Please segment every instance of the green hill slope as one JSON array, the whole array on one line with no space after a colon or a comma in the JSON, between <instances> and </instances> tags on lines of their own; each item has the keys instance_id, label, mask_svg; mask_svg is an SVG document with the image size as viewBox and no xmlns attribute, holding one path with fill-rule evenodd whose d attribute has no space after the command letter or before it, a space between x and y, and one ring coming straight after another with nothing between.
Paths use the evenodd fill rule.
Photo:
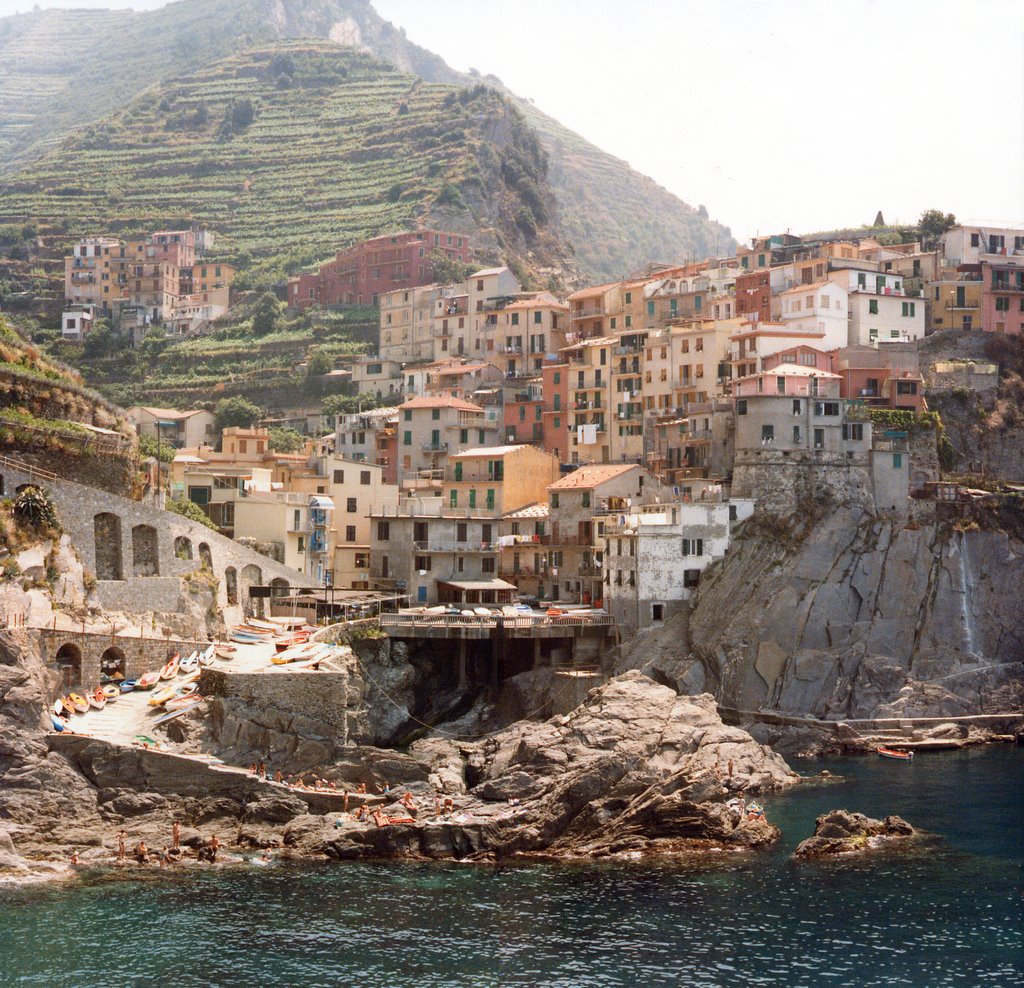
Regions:
<instances>
[{"instance_id":1,"label":"green hill slope","mask_svg":"<svg viewBox=\"0 0 1024 988\"><path fill-rule=\"evenodd\" d=\"M367 0L183 0L152 12L46 10L0 19L0 174L14 172L48 152L73 130L94 123L130 102L145 87L196 70L237 51L281 38L322 38L363 49L428 82L473 86L478 81L454 71L439 57L409 42L402 33L381 18ZM584 278L605 278L632 271L650 260L701 256L716 246L724 252L734 244L728 230L711 221L616 158L606 154L524 102L519 106L540 135L549 159L551 180L565 234L573 241L580 270ZM29 212L20 221L35 219Z\"/></svg>"},{"instance_id":2,"label":"green hill slope","mask_svg":"<svg viewBox=\"0 0 1024 988\"><path fill-rule=\"evenodd\" d=\"M354 49L319 41L268 44L221 60L185 77L153 86L121 110L84 131L75 132L5 181L0 201L0 223L31 219L43 228L73 236L91 231L138 231L195 221L220 233L215 256L233 259L260 276L278 277L330 255L339 246L392 229L431 222L472 234L484 256L503 254L528 271L563 270L567 257L549 215L554 213L553 196L545 181L543 155L522 115L505 96L481 86L470 89L426 83Z\"/></svg>"}]
</instances>

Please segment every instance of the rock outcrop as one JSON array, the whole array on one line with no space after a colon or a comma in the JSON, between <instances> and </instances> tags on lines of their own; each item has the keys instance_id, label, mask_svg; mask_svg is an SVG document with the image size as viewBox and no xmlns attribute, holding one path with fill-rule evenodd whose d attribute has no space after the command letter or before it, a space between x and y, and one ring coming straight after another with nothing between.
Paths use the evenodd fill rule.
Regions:
<instances>
[{"instance_id":1,"label":"rock outcrop","mask_svg":"<svg viewBox=\"0 0 1024 988\"><path fill-rule=\"evenodd\" d=\"M779 831L763 820L737 822L724 803L734 791L760 792L783 786L797 779L781 759L743 731L721 724L712 696L683 697L634 670L591 692L586 702L570 714L541 723L520 722L482 742L464 743L434 739L413 745L412 753L430 760L433 783L460 789L456 818L370 828L345 825L321 845L326 854L343 858L398 856L499 858L526 855L566 857L679 851L707 846L755 847L776 840ZM302 842L317 841L307 830ZM432 796L432 787L423 787L423 796ZM452 766L462 761L462 777Z\"/></svg>"},{"instance_id":2,"label":"rock outcrop","mask_svg":"<svg viewBox=\"0 0 1024 988\"><path fill-rule=\"evenodd\" d=\"M1019 589L1024 583L1024 525L1004 524L1006 518L973 520L961 527L951 522L905 525L842 506L817 520L768 518L749 521L724 560L706 572L689 625L690 651L682 655L678 630L668 627L642 641L650 674L688 693L712 691L722 706L738 711L764 711L834 720L853 718L936 717L1019 711L1024 703L1024 613L1019 606Z\"/></svg>"},{"instance_id":3,"label":"rock outcrop","mask_svg":"<svg viewBox=\"0 0 1024 988\"><path fill-rule=\"evenodd\" d=\"M841 854L855 854L906 843L908 838L919 836L919 832L899 816L889 816L882 820L873 819L859 813L838 809L817 817L814 836L801 842L794 853L796 858L815 858Z\"/></svg>"}]
</instances>

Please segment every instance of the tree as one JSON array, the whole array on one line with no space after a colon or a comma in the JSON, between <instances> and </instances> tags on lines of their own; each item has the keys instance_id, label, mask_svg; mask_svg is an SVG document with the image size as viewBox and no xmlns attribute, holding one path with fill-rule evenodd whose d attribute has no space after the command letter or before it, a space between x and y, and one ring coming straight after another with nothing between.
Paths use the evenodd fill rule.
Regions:
<instances>
[{"instance_id":1,"label":"tree","mask_svg":"<svg viewBox=\"0 0 1024 988\"><path fill-rule=\"evenodd\" d=\"M281 306L276 297L271 292L264 292L255 302L253 308L253 331L255 335L262 336L270 334L278 328L281 316Z\"/></svg>"},{"instance_id":2,"label":"tree","mask_svg":"<svg viewBox=\"0 0 1024 988\"><path fill-rule=\"evenodd\" d=\"M436 248L429 254L434 282L445 284L456 284L466 280L473 271L473 265L460 262L451 257L442 250Z\"/></svg>"},{"instance_id":3,"label":"tree","mask_svg":"<svg viewBox=\"0 0 1024 988\"><path fill-rule=\"evenodd\" d=\"M84 356L88 358L101 358L109 356L119 348L119 341L113 332L108 321L100 318L95 324L85 338L83 345Z\"/></svg>"},{"instance_id":4,"label":"tree","mask_svg":"<svg viewBox=\"0 0 1024 988\"><path fill-rule=\"evenodd\" d=\"M196 503L186 498L171 498L166 501L166 509L201 524L217 532L218 528Z\"/></svg>"},{"instance_id":5,"label":"tree","mask_svg":"<svg viewBox=\"0 0 1024 988\"><path fill-rule=\"evenodd\" d=\"M257 405L240 395L222 399L217 404L214 411L216 430L221 431L228 427L251 428L262 416L262 411Z\"/></svg>"},{"instance_id":6,"label":"tree","mask_svg":"<svg viewBox=\"0 0 1024 988\"><path fill-rule=\"evenodd\" d=\"M269 430L269 441L270 449L276 452L287 453L299 452L304 448L305 439L299 432L290 428L276 427Z\"/></svg>"},{"instance_id":7,"label":"tree","mask_svg":"<svg viewBox=\"0 0 1024 988\"><path fill-rule=\"evenodd\" d=\"M244 99L232 104L230 114L231 123L233 130L238 131L243 130L252 124L255 116L255 109L253 104L249 99Z\"/></svg>"},{"instance_id":8,"label":"tree","mask_svg":"<svg viewBox=\"0 0 1024 988\"><path fill-rule=\"evenodd\" d=\"M922 213L918 222L918 228L923 238L927 241L937 240L941 235L956 225L957 221L955 215L951 213L944 213L940 210L928 209Z\"/></svg>"},{"instance_id":9,"label":"tree","mask_svg":"<svg viewBox=\"0 0 1024 988\"><path fill-rule=\"evenodd\" d=\"M139 452L144 457L151 457L165 463L171 462L175 455L175 448L168 442L158 442L157 438L146 434L139 434Z\"/></svg>"},{"instance_id":10,"label":"tree","mask_svg":"<svg viewBox=\"0 0 1024 988\"><path fill-rule=\"evenodd\" d=\"M331 358L328 354L318 350L310 353L307 361L306 372L307 379L314 379L327 374L333 369L333 362Z\"/></svg>"},{"instance_id":11,"label":"tree","mask_svg":"<svg viewBox=\"0 0 1024 988\"><path fill-rule=\"evenodd\" d=\"M141 358L146 364L155 365L170 342L161 328L157 327L149 332L141 342L137 348Z\"/></svg>"}]
</instances>

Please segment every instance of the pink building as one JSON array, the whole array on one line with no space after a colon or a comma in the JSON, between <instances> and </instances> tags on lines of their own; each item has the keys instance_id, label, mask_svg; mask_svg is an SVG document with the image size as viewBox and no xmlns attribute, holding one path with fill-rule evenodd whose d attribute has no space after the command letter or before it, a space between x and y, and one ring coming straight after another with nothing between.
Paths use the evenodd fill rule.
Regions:
<instances>
[{"instance_id":1,"label":"pink building","mask_svg":"<svg viewBox=\"0 0 1024 988\"><path fill-rule=\"evenodd\" d=\"M981 311L983 328L987 331L1018 335L1024 332L1024 257L1008 256L997 260L986 260L981 263L982 290Z\"/></svg>"}]
</instances>

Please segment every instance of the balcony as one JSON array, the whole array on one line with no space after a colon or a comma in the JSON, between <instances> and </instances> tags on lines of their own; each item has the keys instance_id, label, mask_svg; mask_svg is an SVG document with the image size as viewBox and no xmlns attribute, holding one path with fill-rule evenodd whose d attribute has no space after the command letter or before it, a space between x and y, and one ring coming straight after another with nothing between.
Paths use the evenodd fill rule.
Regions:
<instances>
[{"instance_id":1,"label":"balcony","mask_svg":"<svg viewBox=\"0 0 1024 988\"><path fill-rule=\"evenodd\" d=\"M415 551L426 553L448 553L467 554L478 553L493 554L498 551L498 543L466 542L461 542L450 540L441 541L435 540L420 540L413 543Z\"/></svg>"},{"instance_id":2,"label":"balcony","mask_svg":"<svg viewBox=\"0 0 1024 988\"><path fill-rule=\"evenodd\" d=\"M426 442L421 445L421 449L423 452L434 453L447 453L449 448L448 443L436 442Z\"/></svg>"},{"instance_id":3,"label":"balcony","mask_svg":"<svg viewBox=\"0 0 1024 988\"><path fill-rule=\"evenodd\" d=\"M991 293L1024 293L1024 283L1020 283L1004 281L997 281L992 284Z\"/></svg>"},{"instance_id":4,"label":"balcony","mask_svg":"<svg viewBox=\"0 0 1024 988\"><path fill-rule=\"evenodd\" d=\"M600 317L605 315L603 304L593 304L574 308L571 312L571 319L584 319Z\"/></svg>"}]
</instances>

